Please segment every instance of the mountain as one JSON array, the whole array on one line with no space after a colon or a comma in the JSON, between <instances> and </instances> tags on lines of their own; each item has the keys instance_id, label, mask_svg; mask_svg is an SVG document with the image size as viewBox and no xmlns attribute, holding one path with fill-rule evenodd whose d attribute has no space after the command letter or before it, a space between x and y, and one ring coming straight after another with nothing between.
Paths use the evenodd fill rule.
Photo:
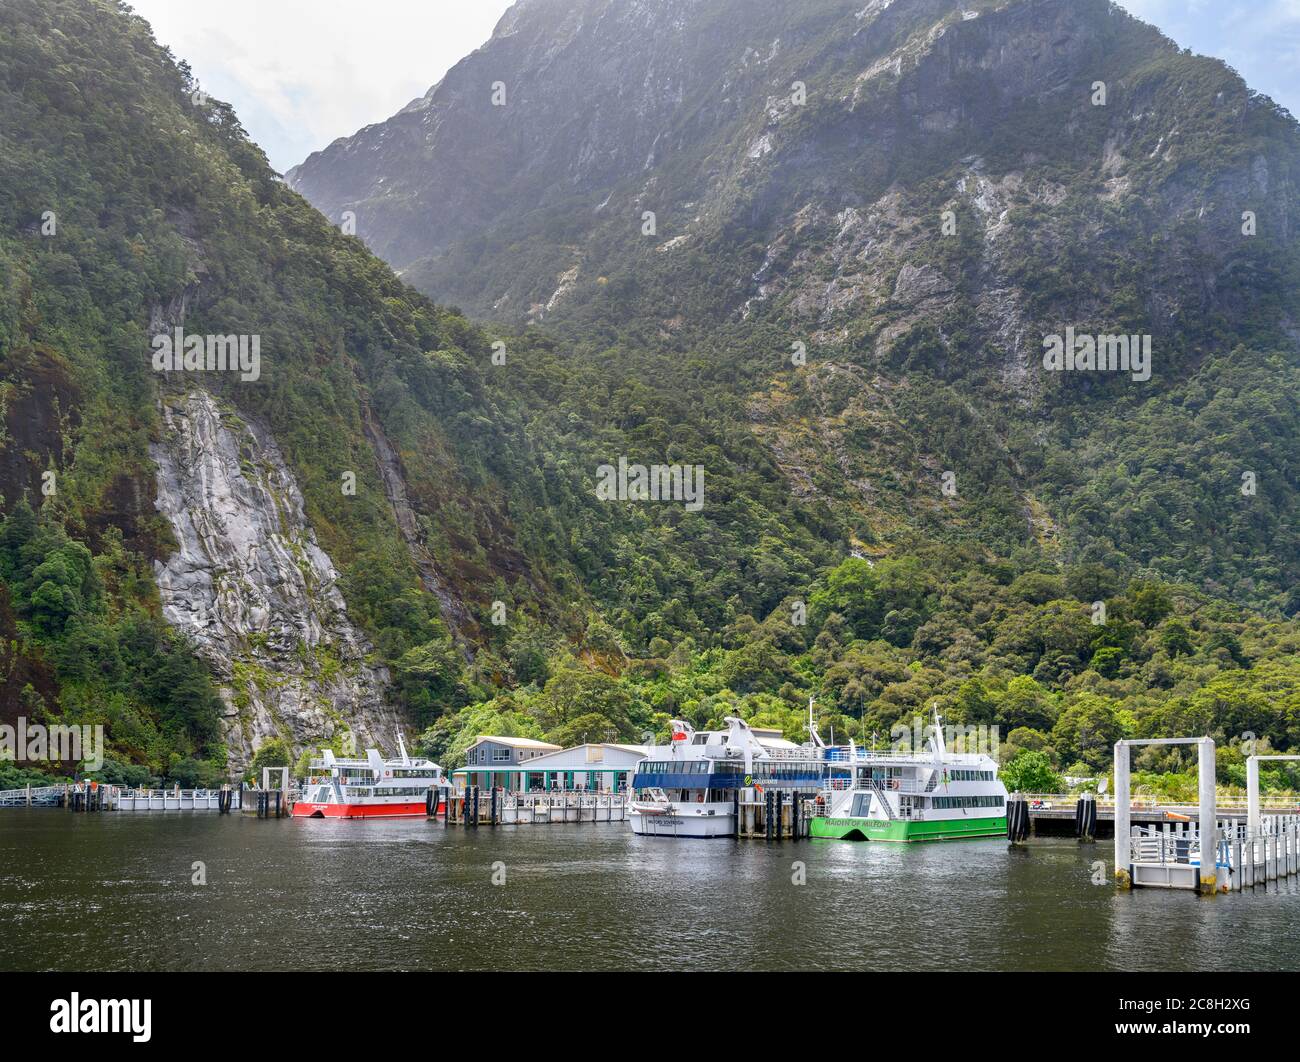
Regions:
<instances>
[{"instance_id":1,"label":"mountain","mask_svg":"<svg viewBox=\"0 0 1300 1062\"><path fill-rule=\"evenodd\" d=\"M562 742L663 732L671 715L704 726L736 713L800 739L811 695L824 728L869 738L940 702L951 721L1001 725L1013 749L1057 768L1103 769L1116 736L1193 730L1300 745L1296 489L1296 123L1218 63L1181 53L1155 31L1100 2L521 0L487 43L394 119L330 146L280 180L227 105L211 99L117 0L8 0L0 9L0 630L4 636L1 716L105 724L111 779L210 781L331 744L391 743L395 726L421 729L420 747L451 765L478 732L514 733ZM1080 334L1151 337L1150 374L1047 371L1044 339ZM1138 764L1178 786L1176 753ZM654 467L660 502L637 496L638 469Z\"/></svg>"},{"instance_id":2,"label":"mountain","mask_svg":"<svg viewBox=\"0 0 1300 1062\"><path fill-rule=\"evenodd\" d=\"M6 512L0 563L5 585L0 615L12 648L5 715L68 717L105 724L120 762L191 780L242 769L272 737L298 750L346 737L391 747L399 713L408 723L417 709L394 698L404 654L416 650L426 699L444 671L453 687L464 661L452 638L471 639L477 626L452 583L528 580L495 474L524 449L509 421L484 394L471 355L488 348L482 333L402 286L386 267L283 186L225 104L206 99L136 16L105 0L18 1L0 7L0 217L0 363L5 419L0 485ZM243 341L247 371L170 371L157 342L184 334Z\"/></svg>"},{"instance_id":3,"label":"mountain","mask_svg":"<svg viewBox=\"0 0 1300 1062\"><path fill-rule=\"evenodd\" d=\"M888 537L898 522L952 525L934 485L940 471L954 471L967 511L1003 549L1030 536L1115 567L1148 566L1260 606L1296 611L1296 228L1300 141L1294 120L1217 61L1193 56L1104 0L897 1L781 3L774 0L525 0L506 13L491 40L401 113L313 155L286 178L332 219L351 211L361 238L425 293L489 319L546 324L600 356L612 333L622 346L704 358L744 396L753 434L796 492L851 507L867 542ZM1076 333L1152 336L1151 380L1043 371L1044 337ZM808 366L795 372L786 357L797 342L809 350ZM1239 488L1250 471L1259 494L1244 503ZM642 234L645 212L655 213L655 235Z\"/></svg>"}]
</instances>

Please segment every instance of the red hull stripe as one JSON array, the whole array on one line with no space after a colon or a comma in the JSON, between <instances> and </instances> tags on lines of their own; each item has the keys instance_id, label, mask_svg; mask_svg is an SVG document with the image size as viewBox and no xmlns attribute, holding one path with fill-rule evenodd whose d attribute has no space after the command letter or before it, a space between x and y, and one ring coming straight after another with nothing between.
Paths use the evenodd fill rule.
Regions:
<instances>
[{"instance_id":1,"label":"red hull stripe","mask_svg":"<svg viewBox=\"0 0 1300 1062\"><path fill-rule=\"evenodd\" d=\"M295 804L293 811L294 817L360 818L424 817L428 814L425 803L421 801L386 804L329 804L302 802ZM439 814L443 809L444 805L440 803L438 807Z\"/></svg>"}]
</instances>

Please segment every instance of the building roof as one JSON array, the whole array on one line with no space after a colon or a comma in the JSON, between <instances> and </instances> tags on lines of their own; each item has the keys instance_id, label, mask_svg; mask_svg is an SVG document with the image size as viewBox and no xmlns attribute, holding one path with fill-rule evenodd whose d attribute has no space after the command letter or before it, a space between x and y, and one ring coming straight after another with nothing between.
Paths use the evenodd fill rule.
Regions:
<instances>
[{"instance_id":1,"label":"building roof","mask_svg":"<svg viewBox=\"0 0 1300 1062\"><path fill-rule=\"evenodd\" d=\"M509 746L525 748L534 748L560 751L561 746L534 739L520 737L489 735L479 735L474 743L476 745L481 742L488 741Z\"/></svg>"},{"instance_id":2,"label":"building roof","mask_svg":"<svg viewBox=\"0 0 1300 1062\"><path fill-rule=\"evenodd\" d=\"M637 760L645 758L650 752L645 746L608 743L587 743L563 749L551 745L551 750L521 764L501 765L466 765L455 769L452 774L485 773L506 773L510 774L542 772L547 770L604 772L630 770ZM590 759L587 750L593 748L621 753L631 758L632 762L619 763L612 760Z\"/></svg>"}]
</instances>

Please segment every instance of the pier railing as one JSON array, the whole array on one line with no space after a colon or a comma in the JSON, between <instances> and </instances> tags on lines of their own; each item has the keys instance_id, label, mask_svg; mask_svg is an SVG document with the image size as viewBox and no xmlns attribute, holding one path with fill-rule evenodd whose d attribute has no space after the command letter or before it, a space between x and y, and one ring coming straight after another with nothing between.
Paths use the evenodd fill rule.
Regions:
<instances>
[{"instance_id":1,"label":"pier railing","mask_svg":"<svg viewBox=\"0 0 1300 1062\"><path fill-rule=\"evenodd\" d=\"M47 807L58 806L68 788L64 785L29 787L0 791L0 807Z\"/></svg>"},{"instance_id":2,"label":"pier railing","mask_svg":"<svg viewBox=\"0 0 1300 1062\"><path fill-rule=\"evenodd\" d=\"M555 790L527 793L469 787L455 792L444 808L444 818L449 823L503 825L557 823L616 822L625 820L630 797L625 793L611 793L594 790Z\"/></svg>"},{"instance_id":3,"label":"pier railing","mask_svg":"<svg viewBox=\"0 0 1300 1062\"><path fill-rule=\"evenodd\" d=\"M1300 814L1282 814L1262 817L1258 830L1252 831L1246 821L1231 818L1218 822L1211 848L1220 891L1237 891L1300 873ZM1202 850L1202 839L1196 824L1175 823L1156 826L1133 826L1130 835L1130 869L1135 885L1193 889L1202 876L1201 865L1210 865Z\"/></svg>"},{"instance_id":4,"label":"pier railing","mask_svg":"<svg viewBox=\"0 0 1300 1062\"><path fill-rule=\"evenodd\" d=\"M1162 799L1150 794L1134 795L1129 802L1132 809L1191 808L1196 806L1195 799L1184 801ZM1018 798L1031 802L1051 803L1055 808L1072 808L1083 794L1037 793L1017 793ZM1300 814L1300 804L1293 798L1273 797L1261 800L1261 810L1285 814ZM1220 793L1216 799L1216 806L1221 810L1245 810L1247 803L1245 795L1229 791ZM1112 794L1092 794L1096 801L1098 809L1114 810L1115 800Z\"/></svg>"},{"instance_id":5,"label":"pier railing","mask_svg":"<svg viewBox=\"0 0 1300 1062\"><path fill-rule=\"evenodd\" d=\"M219 810L221 789L174 789L123 789L118 791L114 804L115 810L126 811L181 810Z\"/></svg>"}]
</instances>

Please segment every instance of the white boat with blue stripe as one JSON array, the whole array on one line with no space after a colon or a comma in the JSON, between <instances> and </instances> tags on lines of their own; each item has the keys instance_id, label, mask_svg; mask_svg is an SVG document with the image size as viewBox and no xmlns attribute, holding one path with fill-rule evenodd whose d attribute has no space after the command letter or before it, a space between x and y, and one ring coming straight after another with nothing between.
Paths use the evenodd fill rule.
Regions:
<instances>
[{"instance_id":1,"label":"white boat with blue stripe","mask_svg":"<svg viewBox=\"0 0 1300 1062\"><path fill-rule=\"evenodd\" d=\"M814 794L824 787L830 766L821 743L799 746L770 731L755 731L742 719L726 716L727 730L695 732L689 723L673 720L669 745L649 747L647 757L638 763L631 784L633 792L628 818L634 834L673 837L731 837L737 834L738 801L759 799L768 790Z\"/></svg>"}]
</instances>

